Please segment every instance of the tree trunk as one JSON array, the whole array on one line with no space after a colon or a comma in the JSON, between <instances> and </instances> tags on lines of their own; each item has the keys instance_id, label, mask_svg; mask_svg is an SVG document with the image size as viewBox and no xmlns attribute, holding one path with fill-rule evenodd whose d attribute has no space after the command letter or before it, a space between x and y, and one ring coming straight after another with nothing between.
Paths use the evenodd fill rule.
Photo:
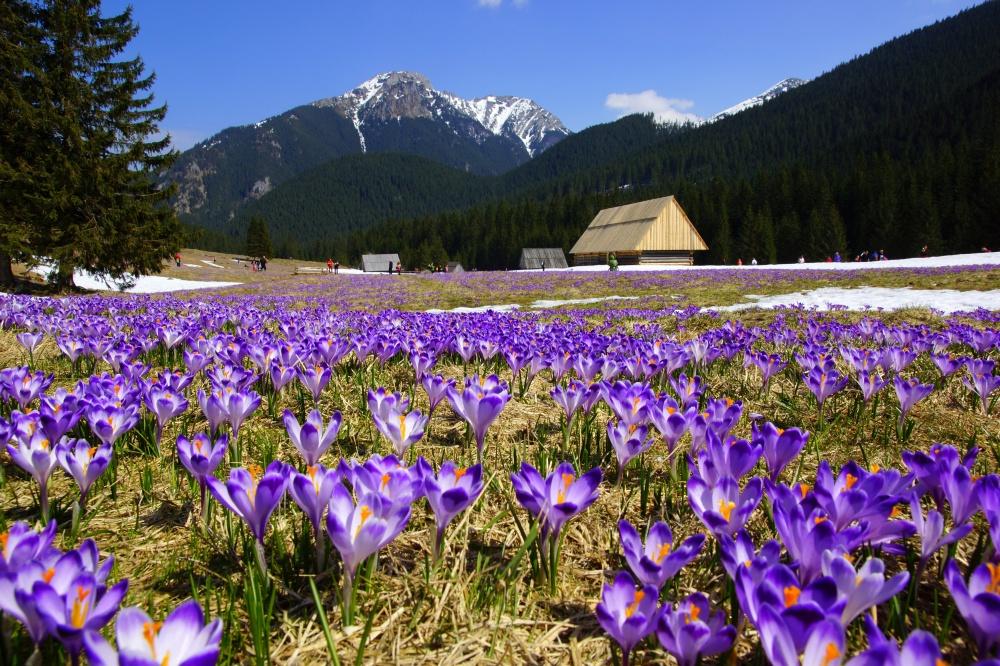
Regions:
<instances>
[{"instance_id":1,"label":"tree trunk","mask_svg":"<svg viewBox=\"0 0 1000 666\"><path fill-rule=\"evenodd\" d=\"M67 265L63 262L58 262L57 265L55 277L55 284L60 290L67 289L71 289L74 287L73 276L73 267Z\"/></svg>"},{"instance_id":2,"label":"tree trunk","mask_svg":"<svg viewBox=\"0 0 1000 666\"><path fill-rule=\"evenodd\" d=\"M14 277L12 269L12 261L10 255L4 253L0 253L0 285L11 286L14 284Z\"/></svg>"}]
</instances>

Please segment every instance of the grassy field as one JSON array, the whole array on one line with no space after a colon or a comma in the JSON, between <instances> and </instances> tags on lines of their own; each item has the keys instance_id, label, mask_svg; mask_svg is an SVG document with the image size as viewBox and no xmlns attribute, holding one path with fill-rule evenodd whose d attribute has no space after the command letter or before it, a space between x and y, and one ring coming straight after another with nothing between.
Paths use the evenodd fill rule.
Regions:
<instances>
[{"instance_id":1,"label":"grassy field","mask_svg":"<svg viewBox=\"0 0 1000 666\"><path fill-rule=\"evenodd\" d=\"M405 531L380 552L361 581L355 623L345 627L339 606L340 570L330 565L315 575L319 607L309 585L315 570L311 530L301 511L287 497L271 519L265 542L270 576L266 582L256 577L252 541L238 519L213 500L205 526L199 516L198 487L178 461L174 441L209 429L194 392L212 388L202 372L185 392L192 406L165 426L160 454L151 446L149 417L115 443L117 464L98 481L76 535L70 529L75 488L67 475L56 471L49 490L62 548L91 537L117 560L111 579L129 579L128 605L140 605L158 618L191 595L224 623L223 663L323 663L332 649L343 663L604 663L618 654L593 615L603 584L624 567L616 524L624 517L640 528L661 519L672 528L675 542L707 530L689 505L684 460L676 479L662 441L627 466L621 486L614 483L618 465L603 428L613 414L603 401L569 430L549 391L559 382L545 369L524 390L501 356L464 362L455 352L441 352L431 372L460 382L476 373L495 373L510 384L513 397L489 431L484 464L485 491L448 529L444 555L436 565L430 559L434 520L424 500L417 501ZM707 396L742 401L743 416L731 434L750 439L752 417L810 431L809 444L781 479L812 484L821 460L835 468L853 459L867 469L902 468L901 450L926 450L935 442L982 447L975 473L995 471L1000 449L1000 420L977 409L968 388L955 376L943 380L926 352L902 373L936 389L914 407L901 431L891 383L869 404L853 383L819 409L794 358L807 333L823 330L831 346L893 347L891 338L865 338L856 332L863 314L744 312L735 322L683 308L741 302L745 293L772 294L831 285L991 289L1000 285L1000 270L872 271L816 275L728 271L657 274L483 274L411 276L294 275L306 262L272 261L265 276L239 267L227 256L184 251L183 263L215 262L226 268L169 267L164 274L189 279L246 280L246 286L209 293L155 297L79 297L102 312L115 335L135 336L138 321L197 321L198 314L221 313L215 324L200 324L205 335L231 335L251 345L260 333L299 343L308 329L348 338L369 328L407 344L446 330L501 344L542 344L530 332L554 326L567 339L547 342L547 352L581 350L580 340L600 339L599 350L624 357L658 339L720 341L732 327L769 334L750 337L753 348L780 354L790 364L762 391L760 373L739 354L704 365L686 364L682 371L703 377ZM316 406L324 416L341 411L344 426L323 464L390 453L389 442L373 427L366 392L380 386L412 396L413 406L426 413L429 404L404 353L395 353L386 361L350 354L337 364ZM605 473L598 500L565 527L555 591L540 582L528 515L516 500L509 477L526 460L544 473L560 460L570 460L579 472L598 465ZM935 633L952 663L966 663L976 654L940 574L946 555L943 551L932 559L904 603L887 604L877 614L884 631L900 640L918 626ZM304 468L280 418L286 408L301 420L313 402L296 380L277 393L261 379L253 386L265 399L244 425L218 476L228 467L279 460ZM29 356L14 337L24 323L0 331L0 368L28 364L56 378L49 392L110 369L106 363L72 363L60 354L51 334ZM476 457L463 420L444 401L407 457L472 465ZM719 563L719 549L710 536L700 555L669 583L661 598L673 602L698 589L735 618L731 584ZM639 296L638 300L510 315L348 315L350 308L409 310L609 296ZM923 339L938 331L996 328L996 320L908 311L880 315L885 330L904 329ZM37 486L5 457L0 502L3 522L38 519ZM987 550L986 521L977 513L973 530L950 555L972 564ZM728 659L765 661L754 628L744 620ZM766 496L746 526L758 547L775 533ZM184 368L179 354L158 345L138 358L154 368ZM653 638L639 648L642 664L669 662ZM859 620L847 627L848 655L866 647ZM892 573L912 567L906 557L882 555ZM11 650L20 656L31 652L24 633L15 631ZM663 372L650 380L656 392L673 391ZM65 311L65 301L42 310L33 321ZM10 301L0 303L0 319L16 311ZM784 343L773 341L782 330L800 334ZM996 345L978 356L997 360ZM330 622L330 646L319 614ZM77 435L93 436L82 420ZM45 658L61 659L50 643ZM836 353L839 371L850 372ZM970 353L956 342L955 353Z\"/></svg>"}]
</instances>

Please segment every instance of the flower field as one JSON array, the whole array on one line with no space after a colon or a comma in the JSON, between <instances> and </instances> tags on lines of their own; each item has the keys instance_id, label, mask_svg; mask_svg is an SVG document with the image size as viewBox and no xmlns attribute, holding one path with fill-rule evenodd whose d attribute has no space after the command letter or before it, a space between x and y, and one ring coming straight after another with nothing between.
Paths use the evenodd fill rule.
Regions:
<instances>
[{"instance_id":1,"label":"flower field","mask_svg":"<svg viewBox=\"0 0 1000 666\"><path fill-rule=\"evenodd\" d=\"M406 278L316 275L191 294L36 298L0 295L0 443L7 445L0 479L2 663L187 664L236 663L605 663L964 664L1000 658L1000 373L1000 312L812 312L797 308L719 313L705 307L733 304L749 293L768 294L832 285L996 290L1000 273L994 266L827 274L784 271L673 271L611 275L602 273L482 274ZM424 309L613 296L630 297L579 307L433 314Z\"/></svg>"}]
</instances>

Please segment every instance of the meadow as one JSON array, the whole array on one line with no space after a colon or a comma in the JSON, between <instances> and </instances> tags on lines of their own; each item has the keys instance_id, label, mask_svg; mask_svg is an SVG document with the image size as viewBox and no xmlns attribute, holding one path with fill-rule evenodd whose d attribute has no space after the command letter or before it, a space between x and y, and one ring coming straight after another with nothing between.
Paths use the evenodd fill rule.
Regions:
<instances>
[{"instance_id":1,"label":"meadow","mask_svg":"<svg viewBox=\"0 0 1000 666\"><path fill-rule=\"evenodd\" d=\"M634 273L475 273L425 276L303 275L278 263L279 271L228 289L170 295L0 296L0 443L6 442L0 490L2 663L609 663L730 662L796 664L970 663L996 658L1000 647L1000 418L1000 312L983 310L945 315L930 310L813 312L798 308L719 313L710 308L743 302L746 294L775 294L833 285L985 290L1000 287L996 266L856 271L729 270ZM532 308L535 301L627 296L592 304ZM514 312L424 312L517 303Z\"/></svg>"}]
</instances>

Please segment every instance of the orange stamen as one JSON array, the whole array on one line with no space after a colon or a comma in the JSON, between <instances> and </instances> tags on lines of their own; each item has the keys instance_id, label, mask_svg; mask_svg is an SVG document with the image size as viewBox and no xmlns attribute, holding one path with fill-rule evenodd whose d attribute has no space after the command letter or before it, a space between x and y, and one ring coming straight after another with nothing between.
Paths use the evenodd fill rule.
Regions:
<instances>
[{"instance_id":1,"label":"orange stamen","mask_svg":"<svg viewBox=\"0 0 1000 666\"><path fill-rule=\"evenodd\" d=\"M783 589L784 603L786 608L791 606L797 604L801 593L801 588L794 586L788 586Z\"/></svg>"}]
</instances>

